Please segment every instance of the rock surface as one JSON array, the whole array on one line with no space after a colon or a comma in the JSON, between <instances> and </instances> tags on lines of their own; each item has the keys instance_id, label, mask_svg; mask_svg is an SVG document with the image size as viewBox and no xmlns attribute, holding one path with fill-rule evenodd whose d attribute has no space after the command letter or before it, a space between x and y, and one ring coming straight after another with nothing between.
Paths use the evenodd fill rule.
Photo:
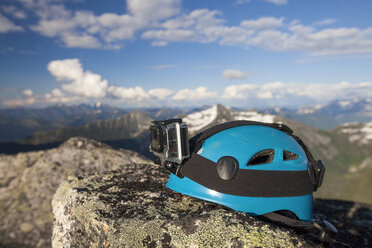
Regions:
<instances>
[{"instance_id":1,"label":"rock surface","mask_svg":"<svg viewBox=\"0 0 372 248\"><path fill-rule=\"evenodd\" d=\"M46 151L24 153L20 153L16 155L0 155L0 247L51 247L51 242L53 219L51 202L54 194L61 182L71 176L85 175L110 170L119 170L129 164L136 163L142 163L148 160L134 152L125 150L115 150L106 145L90 140L83 138L72 138L61 145L57 148Z\"/></svg>"},{"instance_id":2,"label":"rock surface","mask_svg":"<svg viewBox=\"0 0 372 248\"><path fill-rule=\"evenodd\" d=\"M164 169L152 164L130 164L123 170L85 177L70 178L59 187L53 199L54 226L52 243L54 248L65 247L324 247L308 234L299 234L294 231L226 208L221 206L196 199L171 191L164 186L168 176ZM324 200L316 200L315 211L317 217L325 216L340 229L340 234L334 247L366 247L372 244L370 234L372 230L372 206L348 202Z\"/></svg>"}]
</instances>

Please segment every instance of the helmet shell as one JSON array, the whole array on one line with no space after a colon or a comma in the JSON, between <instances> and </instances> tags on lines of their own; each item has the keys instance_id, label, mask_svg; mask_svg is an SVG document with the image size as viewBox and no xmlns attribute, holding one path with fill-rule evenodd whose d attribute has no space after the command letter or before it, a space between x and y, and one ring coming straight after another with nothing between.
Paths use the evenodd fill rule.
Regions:
<instances>
[{"instance_id":1,"label":"helmet shell","mask_svg":"<svg viewBox=\"0 0 372 248\"><path fill-rule=\"evenodd\" d=\"M201 147L196 153L216 163L222 156L230 156L235 158L239 164L239 170L267 170L296 171L307 170L307 166L308 160L305 152L301 146L293 137L282 131L271 127L258 125L245 125L226 129L211 136L204 141ZM311 221L313 217L312 212L312 206L313 198L311 194L301 196L281 197L255 197L239 196L221 193L201 185L186 177L180 178L172 174L171 175L166 186L171 189L184 194L201 199L223 205L238 211L246 212L252 215L260 215L280 210L287 210L293 212L300 219L306 221ZM259 152L268 149L274 149L274 157L272 162L266 164L252 165L247 165L251 158ZM284 161L283 156L284 150L289 151L298 155L298 159Z\"/></svg>"}]
</instances>

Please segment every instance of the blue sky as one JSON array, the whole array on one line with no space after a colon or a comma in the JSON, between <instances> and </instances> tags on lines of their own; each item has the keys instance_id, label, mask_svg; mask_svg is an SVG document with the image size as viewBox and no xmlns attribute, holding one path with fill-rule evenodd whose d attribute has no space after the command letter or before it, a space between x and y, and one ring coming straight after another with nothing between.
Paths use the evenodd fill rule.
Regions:
<instances>
[{"instance_id":1,"label":"blue sky","mask_svg":"<svg viewBox=\"0 0 372 248\"><path fill-rule=\"evenodd\" d=\"M2 0L0 6L0 107L15 107L24 106L37 107L60 103L73 104L84 102L102 102L124 107L169 106L196 105L220 103L242 107L287 106L291 107L320 104L336 99L372 97L372 2L359 0L250 0L219 1L173 0Z\"/></svg>"}]
</instances>

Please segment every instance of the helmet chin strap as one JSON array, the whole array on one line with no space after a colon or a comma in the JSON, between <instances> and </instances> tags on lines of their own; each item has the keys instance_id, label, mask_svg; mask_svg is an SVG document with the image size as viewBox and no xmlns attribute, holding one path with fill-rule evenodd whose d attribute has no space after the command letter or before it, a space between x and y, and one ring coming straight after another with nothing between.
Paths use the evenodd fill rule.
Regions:
<instances>
[{"instance_id":1,"label":"helmet chin strap","mask_svg":"<svg viewBox=\"0 0 372 248\"><path fill-rule=\"evenodd\" d=\"M322 242L328 243L332 243L336 241L335 237L338 231L331 223L323 219L315 219L311 222L308 222L291 218L275 212L271 212L260 216L262 216L276 223L291 227L295 229L315 234L317 239Z\"/></svg>"}]
</instances>

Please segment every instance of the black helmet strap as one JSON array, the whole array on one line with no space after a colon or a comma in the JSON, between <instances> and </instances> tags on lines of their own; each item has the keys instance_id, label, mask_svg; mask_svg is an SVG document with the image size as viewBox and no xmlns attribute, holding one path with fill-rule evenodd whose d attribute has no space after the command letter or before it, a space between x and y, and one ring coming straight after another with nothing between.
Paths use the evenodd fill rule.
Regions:
<instances>
[{"instance_id":1,"label":"black helmet strap","mask_svg":"<svg viewBox=\"0 0 372 248\"><path fill-rule=\"evenodd\" d=\"M307 170L299 171L283 171L240 169L237 172L234 178L230 180L225 180L220 177L217 170L217 163L195 153L192 153L191 158L185 161L178 171L174 171L173 173L180 177L186 176L188 178L210 189L222 193L241 196L260 197L279 197L298 196L312 194L313 190L313 186Z\"/></svg>"}]
</instances>

